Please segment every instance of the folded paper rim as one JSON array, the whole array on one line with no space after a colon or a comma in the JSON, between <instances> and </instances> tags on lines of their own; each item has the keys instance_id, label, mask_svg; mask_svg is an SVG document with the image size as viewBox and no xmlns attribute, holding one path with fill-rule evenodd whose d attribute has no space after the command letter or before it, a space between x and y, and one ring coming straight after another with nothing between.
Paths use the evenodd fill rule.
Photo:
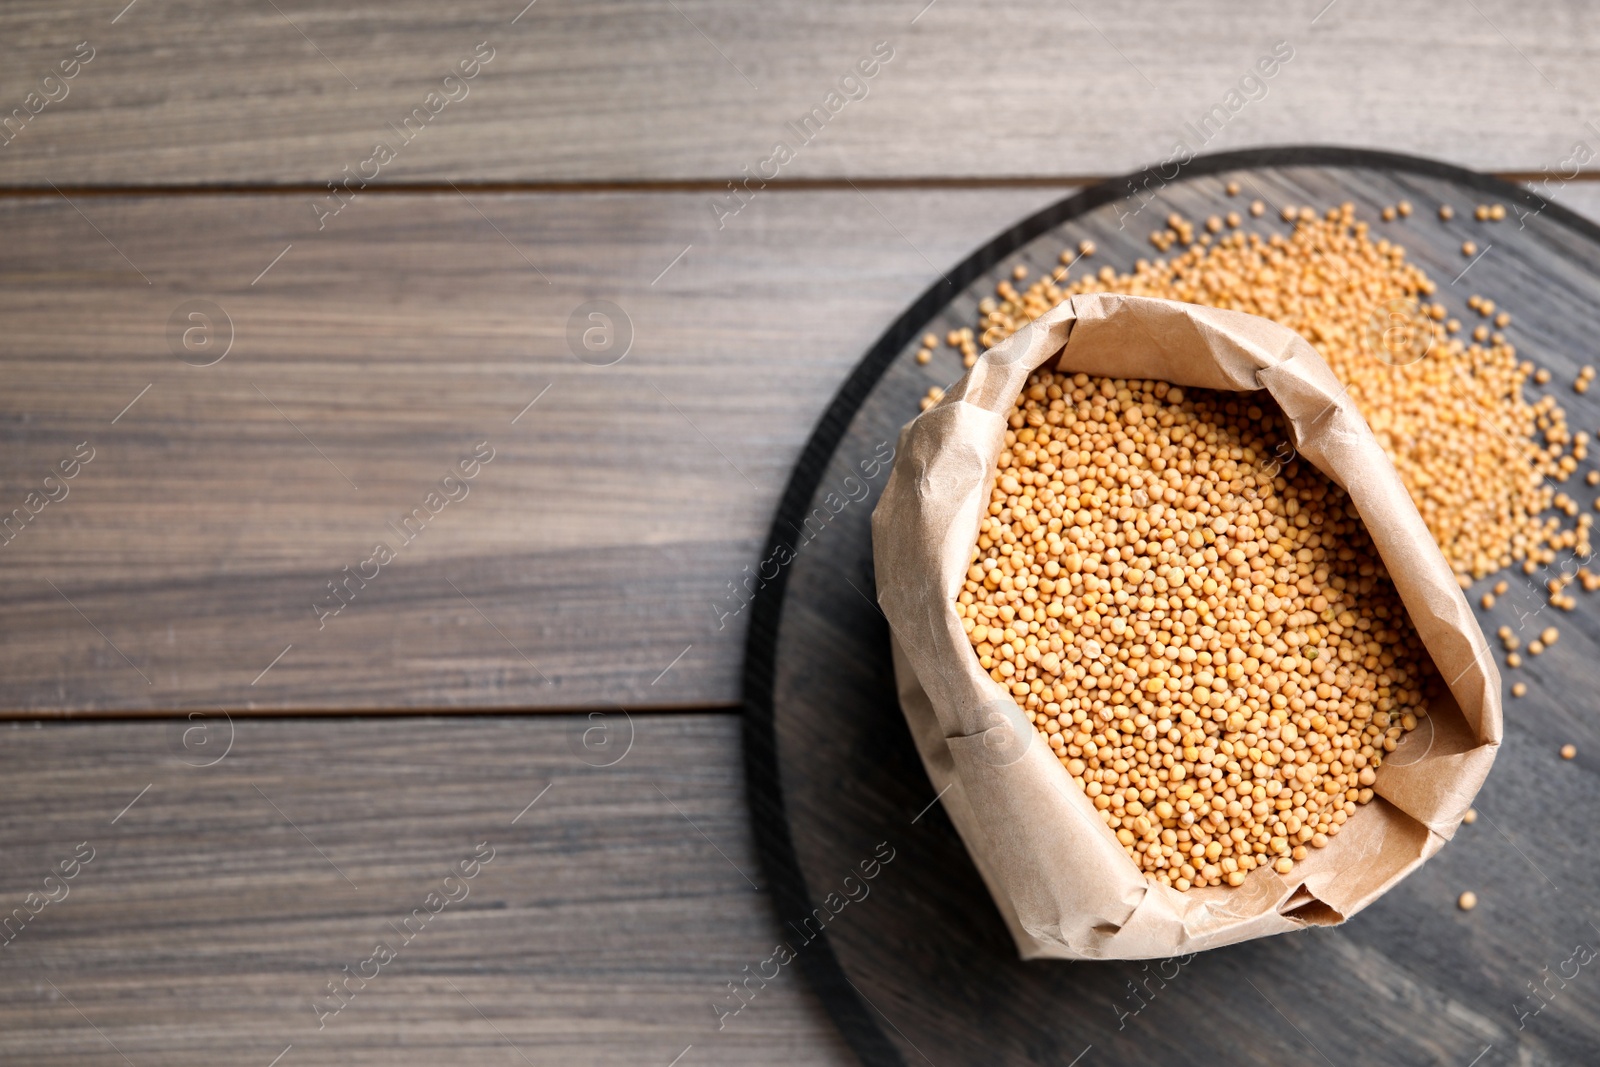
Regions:
<instances>
[{"instance_id":1,"label":"folded paper rim","mask_svg":"<svg viewBox=\"0 0 1600 1067\"><path fill-rule=\"evenodd\" d=\"M1306 926L1341 923L1390 888L1450 839L1491 766L1502 735L1499 675L1469 605L1388 458L1336 378L1309 343L1287 328L1254 315L1114 293L1072 297L986 352L938 403L902 429L895 465L873 517L873 550L880 605L889 621L899 699L926 769L1025 958L1156 958L1210 948ZM1008 413L1030 372L1052 358L1062 370L1215 389L1268 391L1284 410L1295 449L1349 492L1449 692L1429 706L1427 746L1419 757L1387 760L1378 772L1374 799L1345 824L1344 831L1285 876L1258 867L1239 888L1211 887L1180 893L1144 877L1105 825L1078 784L1035 734L1008 693L982 670L953 610L993 481Z\"/></svg>"}]
</instances>

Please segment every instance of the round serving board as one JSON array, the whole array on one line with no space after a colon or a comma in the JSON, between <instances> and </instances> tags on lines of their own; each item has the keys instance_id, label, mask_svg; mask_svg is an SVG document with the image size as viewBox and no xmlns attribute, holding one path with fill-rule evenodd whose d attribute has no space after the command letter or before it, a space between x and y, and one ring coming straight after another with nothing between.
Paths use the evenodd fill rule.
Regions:
<instances>
[{"instance_id":1,"label":"round serving board","mask_svg":"<svg viewBox=\"0 0 1600 1067\"><path fill-rule=\"evenodd\" d=\"M857 367L817 427L788 485L770 539L753 608L746 677L748 781L757 831L788 949L864 1063L885 1064L1387 1065L1597 1064L1600 1056L1600 677L1600 613L1583 592L1573 613L1546 607L1541 578L1506 572L1512 590L1479 618L1487 634L1506 624L1529 636L1551 624L1561 629L1560 643L1505 677L1527 683L1527 696L1506 701L1506 740L1477 805L1480 817L1438 855L1353 920L1165 962L1022 962L982 882L932 791L897 703L885 622L875 603L869 518L888 473L881 463L930 385L946 386L962 374L959 358L942 344L929 365L914 362L921 336L976 324L976 304L1020 263L1036 278L1087 237L1099 248L1089 265L1128 270L1173 210L1196 222L1237 209L1256 232L1287 232L1277 210L1287 204L1326 208L1347 201L1440 283L1439 300L1469 328L1480 320L1464 303L1476 292L1515 316L1506 333L1523 355L1554 374L1549 385L1577 430L1600 428L1600 388L1582 397L1570 388L1579 367L1600 357L1600 228L1503 181L1427 160L1355 150L1280 148L1197 158L1169 182L1154 171L1094 187L1021 222L977 251L907 310ZM1581 479L1592 463L1562 486L1587 510L1596 495ZM1416 208L1410 219L1379 223L1380 210L1405 198ZM1475 205L1505 203L1506 221L1475 222ZM1480 901L1470 913L1456 908L1457 895L1470 888ZM1489 251L1473 262L1460 251L1466 239ZM1247 216L1253 198L1270 205L1265 217ZM1440 203L1455 207L1452 222L1438 219ZM1575 761L1557 754L1570 741L1579 749ZM1474 605L1493 579L1469 591Z\"/></svg>"}]
</instances>

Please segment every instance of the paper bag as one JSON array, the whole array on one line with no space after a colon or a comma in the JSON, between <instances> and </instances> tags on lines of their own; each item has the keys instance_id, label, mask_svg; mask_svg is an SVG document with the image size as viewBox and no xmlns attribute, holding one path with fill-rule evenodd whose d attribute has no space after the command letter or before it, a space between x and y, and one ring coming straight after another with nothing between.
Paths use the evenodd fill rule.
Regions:
<instances>
[{"instance_id":1,"label":"paper bag","mask_svg":"<svg viewBox=\"0 0 1600 1067\"><path fill-rule=\"evenodd\" d=\"M1450 839L1490 768L1502 735L1499 673L1463 593L1390 462L1340 383L1310 344L1289 329L1257 316L1157 299L1090 293L1067 300L980 357L942 400L903 429L893 471L872 519L878 600L890 623L899 699L930 778L1025 958L1142 959L1189 953L1311 925L1337 924L1359 912ZM1284 876L1260 866L1238 887L1204 887L1182 893L1145 877L1005 689L983 670L954 610L993 484L1008 415L1030 372L1050 360L1065 371L1232 391L1267 390L1285 413L1296 450L1346 490L1366 525L1448 692L1435 695L1428 714L1378 769L1372 801L1358 809L1335 838Z\"/></svg>"}]
</instances>

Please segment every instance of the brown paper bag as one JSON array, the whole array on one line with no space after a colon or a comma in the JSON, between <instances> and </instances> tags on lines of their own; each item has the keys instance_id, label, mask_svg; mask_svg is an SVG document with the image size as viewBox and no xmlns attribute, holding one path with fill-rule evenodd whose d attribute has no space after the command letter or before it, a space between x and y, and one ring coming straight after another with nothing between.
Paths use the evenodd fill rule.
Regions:
<instances>
[{"instance_id":1,"label":"brown paper bag","mask_svg":"<svg viewBox=\"0 0 1600 1067\"><path fill-rule=\"evenodd\" d=\"M986 353L940 402L904 428L891 477L872 518L878 599L890 624L900 702L933 785L1026 958L1137 959L1188 953L1307 926L1337 924L1360 911L1448 841L1489 771L1502 735L1499 676L1488 647L1458 584L1388 458L1339 382L1310 344L1288 328L1251 315L1162 300L1093 293L1066 301ZM1377 772L1373 801L1361 807L1333 840L1282 877L1264 865L1237 887L1208 887L1182 893L1145 878L1007 692L982 669L954 611L993 483L1009 412L1031 371L1051 359L1067 371L1235 391L1266 389L1287 416L1296 450L1349 492L1448 690Z\"/></svg>"}]
</instances>

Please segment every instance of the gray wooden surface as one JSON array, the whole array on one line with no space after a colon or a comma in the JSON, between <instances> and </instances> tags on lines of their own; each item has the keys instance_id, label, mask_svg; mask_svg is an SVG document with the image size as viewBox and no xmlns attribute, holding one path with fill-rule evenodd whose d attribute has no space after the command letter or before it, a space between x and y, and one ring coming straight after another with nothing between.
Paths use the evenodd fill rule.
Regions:
<instances>
[{"instance_id":1,"label":"gray wooden surface","mask_svg":"<svg viewBox=\"0 0 1600 1067\"><path fill-rule=\"evenodd\" d=\"M720 1032L710 1004L771 952L775 923L745 822L736 719L714 714L611 716L577 716L235 721L218 716L184 723L13 724L0 730L0 897L8 911L33 891L52 898L0 948L0 1059L9 1064L267 1064L292 1044L281 1065L466 1062L521 1063L666 1064L693 1044L681 1063L840 1063L840 1051L818 1006L793 975L771 985ZM46 878L84 842L93 857L68 880ZM324 1018L314 1005L338 1006L326 988L358 972L344 1009ZM464 880L451 867L475 856L493 855ZM396 950L392 962L365 967L379 941Z\"/></svg>"},{"instance_id":2,"label":"gray wooden surface","mask_svg":"<svg viewBox=\"0 0 1600 1067\"><path fill-rule=\"evenodd\" d=\"M790 462L845 372L898 311L978 242L1085 181L1169 158L1178 139L1205 151L1284 141L1391 147L1530 178L1563 171L1576 143L1600 144L1590 116L1600 15L1581 5L1300 3L1097 5L595 3L343 5L27 0L0 10L0 284L0 500L9 512L83 439L97 456L0 557L0 733L0 902L15 908L84 840L97 856L0 954L0 1060L9 1063L261 1063L381 1063L840 1063L846 1058L828 1020L790 972L721 1033L709 1004L780 936L753 862L740 785L737 721L724 710L736 699L744 619L719 625L713 602L755 557ZM450 908L321 1033L310 998L484 837L498 848L463 909ZM364 594L318 631L311 599L482 438L497 459ZM322 229L314 206L484 40L495 58ZM736 216L724 183L759 163L879 40L895 55ZM632 710L641 744L613 769L593 770L581 716L384 716L388 712L607 708ZM212 299L235 321L237 346L215 367L190 367L174 356L167 320L192 299ZM636 327L629 356L610 368L585 365L568 348L568 317L592 299L616 302ZM372 718L237 719L238 745L214 768L178 710L372 714ZM1212 135L1190 131L1282 39L1295 55ZM87 41L94 53L59 98L43 78ZM1600 213L1600 194L1580 180L1555 195ZM39 723L85 712L156 720ZM557 783L514 827L508 820L550 780Z\"/></svg>"},{"instance_id":3,"label":"gray wooden surface","mask_svg":"<svg viewBox=\"0 0 1600 1067\"><path fill-rule=\"evenodd\" d=\"M1591 57L1600 40L1600 13L1577 0L1529 5L1488 0L1448 6L1362 0L997 5L919 0L741 5L716 0L469 0L441 9L429 0L323 6L305 0L14 2L0 15L6 110L19 105L33 83L87 39L96 57L0 156L0 182L60 184L300 183L319 188L365 158L461 62L487 41L495 55L376 180L550 182L704 180L718 186L772 155L772 145L870 55L878 41L894 50L889 62L782 169L783 179L1073 178L1119 173L1166 158L1184 138L1195 151L1287 141L1383 147L1440 155L1482 169L1537 172L1565 158L1574 139L1595 138L1590 107L1600 81ZM1282 40L1294 57L1260 86L1240 81ZM1225 120L1200 131L1201 118L1236 90Z\"/></svg>"},{"instance_id":4,"label":"gray wooden surface","mask_svg":"<svg viewBox=\"0 0 1600 1067\"><path fill-rule=\"evenodd\" d=\"M323 234L294 230L302 197L85 197L70 205L55 194L0 201L0 322L0 429L6 444L0 491L7 513L82 441L97 451L68 489L0 550L7 595L0 603L0 709L54 714L206 707L304 710L574 707L595 699L650 706L703 706L736 701L746 618L728 588L755 559L792 460L842 378L897 311L971 247L1056 194L1042 189L777 193L721 234L701 220L702 194L385 195L354 204ZM234 349L212 367L192 367L175 357L166 333L172 311L199 297L216 303L233 323ZM611 367L579 362L566 335L575 308L608 299L631 321L632 349ZM393 530L481 440L496 456L405 546ZM350 603L331 618L317 611L382 540L397 552L369 583L341 586ZM516 251L544 262L548 285ZM154 282L147 286L106 238Z\"/></svg>"}]
</instances>

